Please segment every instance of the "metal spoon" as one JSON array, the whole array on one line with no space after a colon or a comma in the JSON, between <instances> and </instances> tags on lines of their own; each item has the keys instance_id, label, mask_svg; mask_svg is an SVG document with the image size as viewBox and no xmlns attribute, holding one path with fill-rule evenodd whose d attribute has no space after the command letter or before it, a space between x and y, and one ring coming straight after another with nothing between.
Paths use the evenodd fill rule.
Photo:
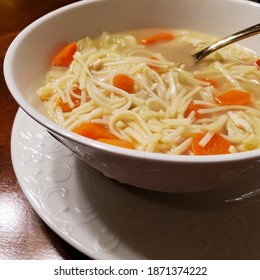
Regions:
<instances>
[{"instance_id":1,"label":"metal spoon","mask_svg":"<svg viewBox=\"0 0 260 280\"><path fill-rule=\"evenodd\" d=\"M223 47L233 43L235 42L260 33L260 23L240 31L228 36L221 39L205 48L198 52L194 54L193 53L193 58L194 58L196 62L198 62L215 51Z\"/></svg>"}]
</instances>

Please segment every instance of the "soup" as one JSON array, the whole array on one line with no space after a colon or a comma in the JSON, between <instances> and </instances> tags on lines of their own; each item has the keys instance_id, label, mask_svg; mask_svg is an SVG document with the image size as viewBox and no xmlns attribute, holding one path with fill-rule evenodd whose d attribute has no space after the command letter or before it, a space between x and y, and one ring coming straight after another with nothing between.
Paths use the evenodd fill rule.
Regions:
<instances>
[{"instance_id":1,"label":"soup","mask_svg":"<svg viewBox=\"0 0 260 280\"><path fill-rule=\"evenodd\" d=\"M260 64L256 54L236 44L217 51L199 63L191 62L191 55L216 40L215 36L186 30L168 29L142 29L125 33L111 34L104 32L100 37L93 39L87 37L64 47L54 58L44 84L37 93L43 102L47 115L58 124L71 131L92 139L121 147L156 153L187 155L209 155L235 153L260 148Z\"/></svg>"}]
</instances>

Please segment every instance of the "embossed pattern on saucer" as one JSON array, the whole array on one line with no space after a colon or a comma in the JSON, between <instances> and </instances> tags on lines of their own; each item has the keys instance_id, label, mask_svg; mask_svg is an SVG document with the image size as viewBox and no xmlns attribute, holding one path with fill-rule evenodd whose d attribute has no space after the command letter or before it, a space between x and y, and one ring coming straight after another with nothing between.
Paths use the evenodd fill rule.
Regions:
<instances>
[{"instance_id":1,"label":"embossed pattern on saucer","mask_svg":"<svg viewBox=\"0 0 260 280\"><path fill-rule=\"evenodd\" d=\"M213 190L206 193L184 194L170 194L160 193L144 190L121 184L113 180L108 179L79 160L76 156L50 136L46 130L19 109L13 127L11 143L12 160L15 172L22 189L33 208L52 230L77 249L95 259L260 259L260 219L259 184L255 185L250 184L250 178L241 178L240 185L229 187L229 192L223 190Z\"/></svg>"}]
</instances>

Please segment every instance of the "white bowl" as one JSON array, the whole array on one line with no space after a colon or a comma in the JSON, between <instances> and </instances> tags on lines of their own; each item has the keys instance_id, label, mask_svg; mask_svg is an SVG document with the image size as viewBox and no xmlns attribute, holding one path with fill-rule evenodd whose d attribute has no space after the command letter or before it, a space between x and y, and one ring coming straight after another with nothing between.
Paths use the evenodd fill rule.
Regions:
<instances>
[{"instance_id":1,"label":"white bowl","mask_svg":"<svg viewBox=\"0 0 260 280\"><path fill-rule=\"evenodd\" d=\"M260 150L234 154L211 156L183 156L158 154L125 149L105 144L80 136L68 131L51 121L42 113L40 100L33 94L43 81L45 75L49 68L49 59L55 49L62 44L88 36L98 37L103 30L110 32L124 31L137 28L156 27L167 27L187 29L223 36L255 24L259 23L260 5L249 1L239 0L102 0L88 0L75 3L64 7L50 13L37 20L22 31L14 40L7 51L4 63L4 73L7 84L13 96L18 103L31 117L44 126L57 139L65 145L87 163L101 172L106 176L131 185L152 190L171 192L189 192L205 190L227 184L233 184L243 176L250 176L251 170L259 168ZM259 51L259 35L245 40L240 43L255 51Z\"/></svg>"}]
</instances>

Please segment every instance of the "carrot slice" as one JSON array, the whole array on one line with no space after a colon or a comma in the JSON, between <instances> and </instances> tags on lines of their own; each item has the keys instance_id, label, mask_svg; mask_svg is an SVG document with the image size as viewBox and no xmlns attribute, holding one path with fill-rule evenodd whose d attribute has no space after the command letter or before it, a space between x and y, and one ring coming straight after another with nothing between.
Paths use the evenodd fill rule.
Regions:
<instances>
[{"instance_id":1,"label":"carrot slice","mask_svg":"<svg viewBox=\"0 0 260 280\"><path fill-rule=\"evenodd\" d=\"M199 79L197 80L204 81L210 83L210 85L216 88L217 86L217 82L214 80L207 77L200 77L196 79Z\"/></svg>"},{"instance_id":2,"label":"carrot slice","mask_svg":"<svg viewBox=\"0 0 260 280\"><path fill-rule=\"evenodd\" d=\"M215 98L218 103L222 105L244 105L250 103L252 100L252 94L246 91L238 90L233 89L225 92L219 95Z\"/></svg>"},{"instance_id":3,"label":"carrot slice","mask_svg":"<svg viewBox=\"0 0 260 280\"><path fill-rule=\"evenodd\" d=\"M77 85L73 86L73 89L72 89L75 94L80 95L81 95L81 91L78 86L79 85Z\"/></svg>"},{"instance_id":4,"label":"carrot slice","mask_svg":"<svg viewBox=\"0 0 260 280\"><path fill-rule=\"evenodd\" d=\"M74 132L83 136L96 140L100 138L115 139L117 139L118 138L111 133L109 131L106 127L100 124L93 123L89 123L85 122L87 123L83 123L74 129L73 132Z\"/></svg>"},{"instance_id":5,"label":"carrot slice","mask_svg":"<svg viewBox=\"0 0 260 280\"><path fill-rule=\"evenodd\" d=\"M129 93L133 93L134 91L134 84L135 86L134 80L127 75L125 74L118 74L114 76L113 80L113 84L114 86L123 90Z\"/></svg>"},{"instance_id":6,"label":"carrot slice","mask_svg":"<svg viewBox=\"0 0 260 280\"><path fill-rule=\"evenodd\" d=\"M108 144L114 145L120 147L131 149L134 149L134 144L131 142L125 140L119 139L110 139L104 138L101 138L97 139L98 141Z\"/></svg>"},{"instance_id":7,"label":"carrot slice","mask_svg":"<svg viewBox=\"0 0 260 280\"><path fill-rule=\"evenodd\" d=\"M190 103L184 114L184 116L185 118L189 116L189 114L193 111L195 111L195 118L198 119L199 119L205 116L201 115L203 114L198 113L198 110L204 108L204 106L196 104L195 105L192 101L192 103Z\"/></svg>"},{"instance_id":8,"label":"carrot slice","mask_svg":"<svg viewBox=\"0 0 260 280\"><path fill-rule=\"evenodd\" d=\"M62 100L60 97L56 102L56 106L59 106L62 110L64 112L71 112L72 110L73 109L79 106L80 104L80 99L74 98L73 96L71 97L73 104L74 102L74 106L72 109L68 104L68 103L62 101Z\"/></svg>"},{"instance_id":9,"label":"carrot slice","mask_svg":"<svg viewBox=\"0 0 260 280\"><path fill-rule=\"evenodd\" d=\"M156 34L145 38L141 40L141 43L145 45L149 45L157 43L161 41L170 41L174 39L174 36L170 33L158 33L160 34Z\"/></svg>"},{"instance_id":10,"label":"carrot slice","mask_svg":"<svg viewBox=\"0 0 260 280\"><path fill-rule=\"evenodd\" d=\"M77 51L77 43L75 42L73 42L63 48L54 58L53 61L53 66L68 67L71 63L73 60L74 53Z\"/></svg>"},{"instance_id":11,"label":"carrot slice","mask_svg":"<svg viewBox=\"0 0 260 280\"><path fill-rule=\"evenodd\" d=\"M67 102L63 102L61 98L59 98L56 102L56 106L62 107L61 108L63 112L69 112L73 109L79 106L80 106L81 101L80 99L75 97L71 95L71 99L74 104L74 107L72 108L69 106ZM72 92L77 95L80 96L81 94L81 89L80 91L78 83L75 83L72 89Z\"/></svg>"},{"instance_id":12,"label":"carrot slice","mask_svg":"<svg viewBox=\"0 0 260 280\"><path fill-rule=\"evenodd\" d=\"M195 156L196 155L210 155L227 154L229 153L230 143L217 133L215 133L208 143L204 147L199 144L199 143L206 134L207 133L199 133L194 136L193 139L191 146L191 149Z\"/></svg>"},{"instance_id":13,"label":"carrot slice","mask_svg":"<svg viewBox=\"0 0 260 280\"><path fill-rule=\"evenodd\" d=\"M255 60L255 65L259 67L260 67L260 58L259 58Z\"/></svg>"},{"instance_id":14,"label":"carrot slice","mask_svg":"<svg viewBox=\"0 0 260 280\"><path fill-rule=\"evenodd\" d=\"M148 64L148 65L152 70L156 71L160 69L159 67L151 65ZM148 58L155 60L159 60L155 57L152 56Z\"/></svg>"}]
</instances>

